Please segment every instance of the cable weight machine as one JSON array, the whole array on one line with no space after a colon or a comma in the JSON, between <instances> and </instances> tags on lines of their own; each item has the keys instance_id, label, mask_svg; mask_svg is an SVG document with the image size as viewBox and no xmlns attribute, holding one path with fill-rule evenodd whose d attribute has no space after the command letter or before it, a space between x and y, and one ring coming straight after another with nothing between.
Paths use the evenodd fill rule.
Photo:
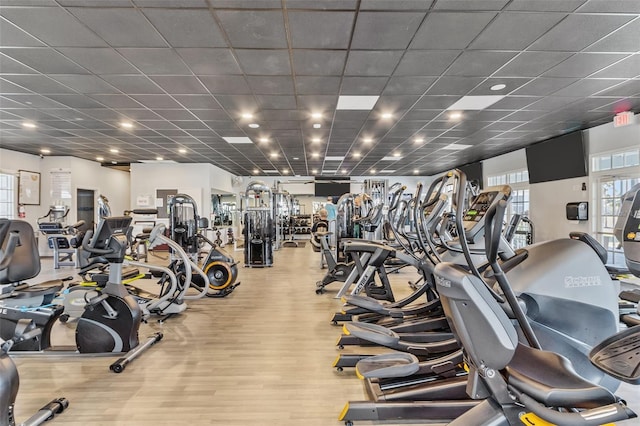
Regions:
<instances>
[{"instance_id":1,"label":"cable weight machine","mask_svg":"<svg viewBox=\"0 0 640 426\"><path fill-rule=\"evenodd\" d=\"M273 240L275 232L273 220L273 195L270 187L261 181L252 181L247 187L244 198L245 208L243 233L245 242L244 247L244 263L245 267L271 267L273 264Z\"/></svg>"}]
</instances>

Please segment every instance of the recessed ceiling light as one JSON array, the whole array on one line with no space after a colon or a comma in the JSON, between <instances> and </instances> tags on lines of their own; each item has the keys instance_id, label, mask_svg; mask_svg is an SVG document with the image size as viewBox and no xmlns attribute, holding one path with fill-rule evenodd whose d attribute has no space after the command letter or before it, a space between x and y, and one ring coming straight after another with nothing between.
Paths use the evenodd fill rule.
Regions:
<instances>
[{"instance_id":1,"label":"recessed ceiling light","mask_svg":"<svg viewBox=\"0 0 640 426\"><path fill-rule=\"evenodd\" d=\"M449 115L449 119L454 120L458 120L462 118L462 113L460 112L451 112Z\"/></svg>"},{"instance_id":2,"label":"recessed ceiling light","mask_svg":"<svg viewBox=\"0 0 640 426\"><path fill-rule=\"evenodd\" d=\"M311 153L311 155L313 158L317 158L319 157L319 153L315 152Z\"/></svg>"},{"instance_id":3,"label":"recessed ceiling light","mask_svg":"<svg viewBox=\"0 0 640 426\"><path fill-rule=\"evenodd\" d=\"M116 163L117 165L117 161L111 161L111 163L115 165Z\"/></svg>"},{"instance_id":4,"label":"recessed ceiling light","mask_svg":"<svg viewBox=\"0 0 640 426\"><path fill-rule=\"evenodd\" d=\"M358 152L355 152L351 155L355 158L360 158L361 156L362 155Z\"/></svg>"},{"instance_id":5,"label":"recessed ceiling light","mask_svg":"<svg viewBox=\"0 0 640 426\"><path fill-rule=\"evenodd\" d=\"M299 160L299 157L293 157L293 160Z\"/></svg>"},{"instance_id":6,"label":"recessed ceiling light","mask_svg":"<svg viewBox=\"0 0 640 426\"><path fill-rule=\"evenodd\" d=\"M223 139L227 142L231 144L249 144L253 143L250 138L246 137L223 137Z\"/></svg>"},{"instance_id":7,"label":"recessed ceiling light","mask_svg":"<svg viewBox=\"0 0 640 426\"><path fill-rule=\"evenodd\" d=\"M119 153L119 150L114 148L115 149L110 149L110 152L115 154Z\"/></svg>"},{"instance_id":8,"label":"recessed ceiling light","mask_svg":"<svg viewBox=\"0 0 640 426\"><path fill-rule=\"evenodd\" d=\"M420 144L424 142L424 138L419 137L415 139L414 138L414 143L416 144Z\"/></svg>"},{"instance_id":9,"label":"recessed ceiling light","mask_svg":"<svg viewBox=\"0 0 640 426\"><path fill-rule=\"evenodd\" d=\"M393 116L393 114L389 112L386 112L381 114L381 118L386 119L391 119Z\"/></svg>"},{"instance_id":10,"label":"recessed ceiling light","mask_svg":"<svg viewBox=\"0 0 640 426\"><path fill-rule=\"evenodd\" d=\"M347 170L346 169L342 169L341 172L342 174L346 174L347 172Z\"/></svg>"},{"instance_id":11,"label":"recessed ceiling light","mask_svg":"<svg viewBox=\"0 0 640 426\"><path fill-rule=\"evenodd\" d=\"M77 117L76 116L75 121L83 121L83 118L79 117Z\"/></svg>"},{"instance_id":12,"label":"recessed ceiling light","mask_svg":"<svg viewBox=\"0 0 640 426\"><path fill-rule=\"evenodd\" d=\"M120 125L121 127L129 129L133 128L133 123L124 121L120 123Z\"/></svg>"},{"instance_id":13,"label":"recessed ceiling light","mask_svg":"<svg viewBox=\"0 0 640 426\"><path fill-rule=\"evenodd\" d=\"M257 123L251 123L247 125L251 128L258 128L261 126Z\"/></svg>"},{"instance_id":14,"label":"recessed ceiling light","mask_svg":"<svg viewBox=\"0 0 640 426\"><path fill-rule=\"evenodd\" d=\"M32 128L30 129L36 128L36 127L35 123L29 122L24 122L23 121L22 126L26 128Z\"/></svg>"},{"instance_id":15,"label":"recessed ceiling light","mask_svg":"<svg viewBox=\"0 0 640 426\"><path fill-rule=\"evenodd\" d=\"M401 153L399 152L395 152L394 154L393 152L393 157L400 157L401 155Z\"/></svg>"},{"instance_id":16,"label":"recessed ceiling light","mask_svg":"<svg viewBox=\"0 0 640 426\"><path fill-rule=\"evenodd\" d=\"M269 142L269 138L263 137L259 139L259 142L263 143L267 143Z\"/></svg>"},{"instance_id":17,"label":"recessed ceiling light","mask_svg":"<svg viewBox=\"0 0 640 426\"><path fill-rule=\"evenodd\" d=\"M378 100L379 96L339 96L338 102L335 110L371 110L374 106Z\"/></svg>"},{"instance_id":18,"label":"recessed ceiling light","mask_svg":"<svg viewBox=\"0 0 640 426\"><path fill-rule=\"evenodd\" d=\"M284 169L282 170L283 174L288 174L289 172L289 170L288 169Z\"/></svg>"},{"instance_id":19,"label":"recessed ceiling light","mask_svg":"<svg viewBox=\"0 0 640 426\"><path fill-rule=\"evenodd\" d=\"M241 116L243 119L249 119L253 118L253 114L251 113L242 113Z\"/></svg>"},{"instance_id":20,"label":"recessed ceiling light","mask_svg":"<svg viewBox=\"0 0 640 426\"><path fill-rule=\"evenodd\" d=\"M156 159L158 161L163 161L163 157L159 156L157 156Z\"/></svg>"},{"instance_id":21,"label":"recessed ceiling light","mask_svg":"<svg viewBox=\"0 0 640 426\"><path fill-rule=\"evenodd\" d=\"M104 157L99 156L95 158L97 159L95 160L100 161L104 161Z\"/></svg>"},{"instance_id":22,"label":"recessed ceiling light","mask_svg":"<svg viewBox=\"0 0 640 426\"><path fill-rule=\"evenodd\" d=\"M418 169L414 169L413 172L414 174L418 174L419 172L419 170Z\"/></svg>"},{"instance_id":23,"label":"recessed ceiling light","mask_svg":"<svg viewBox=\"0 0 640 426\"><path fill-rule=\"evenodd\" d=\"M442 149L449 150L461 150L466 149L472 146L472 145L455 144L452 144L442 147Z\"/></svg>"},{"instance_id":24,"label":"recessed ceiling light","mask_svg":"<svg viewBox=\"0 0 640 426\"><path fill-rule=\"evenodd\" d=\"M365 137L364 139L363 137L363 142L368 143L374 142L373 141L373 139L369 137Z\"/></svg>"},{"instance_id":25,"label":"recessed ceiling light","mask_svg":"<svg viewBox=\"0 0 640 426\"><path fill-rule=\"evenodd\" d=\"M505 97L504 95L487 95L483 96L465 96L461 98L453 104L445 109L450 110L482 110L497 102Z\"/></svg>"},{"instance_id":26,"label":"recessed ceiling light","mask_svg":"<svg viewBox=\"0 0 640 426\"><path fill-rule=\"evenodd\" d=\"M311 170L312 174L317 174L318 170L317 172L317 169L313 169Z\"/></svg>"},{"instance_id":27,"label":"recessed ceiling light","mask_svg":"<svg viewBox=\"0 0 640 426\"><path fill-rule=\"evenodd\" d=\"M277 158L279 154L276 152L272 152L270 155L271 158Z\"/></svg>"},{"instance_id":28,"label":"recessed ceiling light","mask_svg":"<svg viewBox=\"0 0 640 426\"><path fill-rule=\"evenodd\" d=\"M316 137L317 138L313 138L310 140L314 143L318 143L321 142L321 139Z\"/></svg>"},{"instance_id":29,"label":"recessed ceiling light","mask_svg":"<svg viewBox=\"0 0 640 426\"><path fill-rule=\"evenodd\" d=\"M39 151L43 154L49 154L51 151L50 150L46 148L43 148Z\"/></svg>"},{"instance_id":30,"label":"recessed ceiling light","mask_svg":"<svg viewBox=\"0 0 640 426\"><path fill-rule=\"evenodd\" d=\"M321 124L319 123L314 123L313 126L314 129L318 129L321 128Z\"/></svg>"},{"instance_id":31,"label":"recessed ceiling light","mask_svg":"<svg viewBox=\"0 0 640 426\"><path fill-rule=\"evenodd\" d=\"M376 173L376 169L371 169L370 172L371 174L375 174Z\"/></svg>"},{"instance_id":32,"label":"recessed ceiling light","mask_svg":"<svg viewBox=\"0 0 640 426\"><path fill-rule=\"evenodd\" d=\"M182 154L187 153L187 149L183 148L180 148L179 150L179 154L180 153Z\"/></svg>"},{"instance_id":33,"label":"recessed ceiling light","mask_svg":"<svg viewBox=\"0 0 640 426\"><path fill-rule=\"evenodd\" d=\"M311 117L315 119L319 119L322 118L322 113L320 112L315 112L311 114Z\"/></svg>"},{"instance_id":34,"label":"recessed ceiling light","mask_svg":"<svg viewBox=\"0 0 640 426\"><path fill-rule=\"evenodd\" d=\"M258 169L254 169L253 172L253 174L258 174L259 172L259 170Z\"/></svg>"},{"instance_id":35,"label":"recessed ceiling light","mask_svg":"<svg viewBox=\"0 0 640 426\"><path fill-rule=\"evenodd\" d=\"M507 86L504 84L497 84L490 87L490 90L494 91L498 91L503 89Z\"/></svg>"}]
</instances>

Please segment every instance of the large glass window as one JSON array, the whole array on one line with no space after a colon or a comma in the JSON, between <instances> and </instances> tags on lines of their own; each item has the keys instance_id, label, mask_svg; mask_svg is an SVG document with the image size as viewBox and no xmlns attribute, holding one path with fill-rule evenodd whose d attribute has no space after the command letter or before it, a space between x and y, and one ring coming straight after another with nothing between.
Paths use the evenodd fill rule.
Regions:
<instances>
[{"instance_id":1,"label":"large glass window","mask_svg":"<svg viewBox=\"0 0 640 426\"><path fill-rule=\"evenodd\" d=\"M640 178L636 177L631 177L601 176L598 180L597 186L598 216L596 219L596 231L600 242L606 249L608 253L608 263L623 266L625 265L625 261L623 251L613 232L621 205L621 197L634 185L640 182Z\"/></svg>"},{"instance_id":2,"label":"large glass window","mask_svg":"<svg viewBox=\"0 0 640 426\"><path fill-rule=\"evenodd\" d=\"M0 172L0 218L4 218L15 219L16 205L16 178L14 175Z\"/></svg>"},{"instance_id":3,"label":"large glass window","mask_svg":"<svg viewBox=\"0 0 640 426\"><path fill-rule=\"evenodd\" d=\"M530 213L529 192L528 182L529 178L527 170L519 170L488 177L487 182L489 186L503 185L507 184L511 186L512 190L512 196L506 214L506 221L510 222L514 214L519 214L528 218ZM516 230L512 242L513 248L520 248L531 243L532 239L530 233L530 223L525 221L521 221Z\"/></svg>"},{"instance_id":4,"label":"large glass window","mask_svg":"<svg viewBox=\"0 0 640 426\"><path fill-rule=\"evenodd\" d=\"M640 149L630 149L619 152L609 153L596 155L592 157L592 171L597 172L636 166L640 165Z\"/></svg>"},{"instance_id":5,"label":"large glass window","mask_svg":"<svg viewBox=\"0 0 640 426\"><path fill-rule=\"evenodd\" d=\"M618 151L598 154L591 156L593 193L593 204L595 208L595 216L592 222L592 228L601 244L605 247L608 253L608 263L620 266L625 266L624 254L621 245L614 235L614 228L621 205L621 197L634 185L640 182L640 148L628 149Z\"/></svg>"}]
</instances>

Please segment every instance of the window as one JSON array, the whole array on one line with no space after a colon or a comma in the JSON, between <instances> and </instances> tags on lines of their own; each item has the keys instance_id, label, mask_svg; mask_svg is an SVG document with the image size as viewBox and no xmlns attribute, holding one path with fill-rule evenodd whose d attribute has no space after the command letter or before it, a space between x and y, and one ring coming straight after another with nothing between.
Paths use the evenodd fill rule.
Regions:
<instances>
[{"instance_id":1,"label":"window","mask_svg":"<svg viewBox=\"0 0 640 426\"><path fill-rule=\"evenodd\" d=\"M619 152L603 154L592 157L592 171L595 172L617 169L628 167L632 167L640 165L640 149L632 149Z\"/></svg>"},{"instance_id":2,"label":"window","mask_svg":"<svg viewBox=\"0 0 640 426\"><path fill-rule=\"evenodd\" d=\"M592 224L592 228L599 242L604 246L608 253L608 263L625 267L624 254L619 242L615 237L613 232L621 205L621 197L634 185L640 182L640 149L625 149L625 150L595 155L591 157L593 184L593 204L595 208L595 216Z\"/></svg>"},{"instance_id":3,"label":"window","mask_svg":"<svg viewBox=\"0 0 640 426\"><path fill-rule=\"evenodd\" d=\"M0 172L0 218L5 218L14 219L17 210L16 203L16 178L14 175Z\"/></svg>"},{"instance_id":4,"label":"window","mask_svg":"<svg viewBox=\"0 0 640 426\"><path fill-rule=\"evenodd\" d=\"M621 205L621 197L634 185L640 182L640 178L634 177L624 177L606 176L599 179L597 194L598 198L598 216L596 220L596 231L600 242L606 249L608 253L608 263L620 266L625 266L624 253L613 233L615 225Z\"/></svg>"},{"instance_id":5,"label":"window","mask_svg":"<svg viewBox=\"0 0 640 426\"><path fill-rule=\"evenodd\" d=\"M518 170L507 173L488 177L488 186L504 185L509 184L512 189L511 201L507 209L505 220L509 223L514 215L517 214L528 217L530 213L529 194L528 182L529 178L527 170ZM529 222L521 221L518 225L512 240L512 246L517 249L526 246L532 242L528 233L531 231Z\"/></svg>"}]
</instances>

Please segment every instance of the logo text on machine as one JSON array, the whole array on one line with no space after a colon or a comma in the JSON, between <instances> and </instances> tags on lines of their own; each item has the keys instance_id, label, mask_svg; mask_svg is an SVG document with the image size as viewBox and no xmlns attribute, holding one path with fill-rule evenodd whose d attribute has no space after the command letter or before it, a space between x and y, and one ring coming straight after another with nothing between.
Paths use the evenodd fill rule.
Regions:
<instances>
[{"instance_id":1,"label":"logo text on machine","mask_svg":"<svg viewBox=\"0 0 640 426\"><path fill-rule=\"evenodd\" d=\"M564 280L564 284L565 288L577 288L590 287L601 286L602 284L600 276L565 276Z\"/></svg>"}]
</instances>

